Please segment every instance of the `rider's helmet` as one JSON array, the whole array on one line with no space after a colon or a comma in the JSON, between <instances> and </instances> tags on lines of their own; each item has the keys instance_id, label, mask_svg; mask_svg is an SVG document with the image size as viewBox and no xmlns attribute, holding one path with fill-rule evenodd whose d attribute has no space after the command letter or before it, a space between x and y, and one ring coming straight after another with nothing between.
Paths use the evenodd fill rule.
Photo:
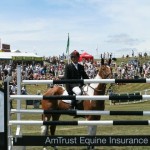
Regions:
<instances>
[{"instance_id":1,"label":"rider's helmet","mask_svg":"<svg viewBox=\"0 0 150 150\"><path fill-rule=\"evenodd\" d=\"M72 57L79 57L80 55L78 51L76 50L75 50L69 55Z\"/></svg>"}]
</instances>

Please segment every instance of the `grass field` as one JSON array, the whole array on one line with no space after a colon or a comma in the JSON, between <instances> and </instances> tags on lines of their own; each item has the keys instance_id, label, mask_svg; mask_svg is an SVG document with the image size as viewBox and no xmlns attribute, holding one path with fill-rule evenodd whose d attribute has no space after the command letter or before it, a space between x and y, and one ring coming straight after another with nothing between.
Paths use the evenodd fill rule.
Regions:
<instances>
[{"instance_id":1,"label":"grass field","mask_svg":"<svg viewBox=\"0 0 150 150\"><path fill-rule=\"evenodd\" d=\"M97 131L97 135L150 135L150 127L142 125L142 126L135 125L133 126L126 126L120 125L122 126L116 126L109 125L105 126L98 126ZM110 106L109 101L105 101L106 106L105 110L123 110L127 111L134 110L148 111L150 108L150 101L145 101L147 102L140 103L121 105L111 105ZM57 135L86 135L87 133L87 127L85 126L57 126L56 136ZM124 85L115 85L118 87L115 87L116 92L130 92L142 90L147 89L149 88L149 84L128 84ZM150 120L150 116L109 116L103 115L101 120ZM122 146L116 147L118 146L107 147L109 146L104 146L100 147L96 147L96 150L149 150L150 146L146 147L142 146L137 147L135 146L130 146L126 147ZM26 126L22 125L22 134L25 135L40 135L40 126L36 125L35 127L34 125ZM42 93L46 90L47 86L45 85L38 85L40 86L34 85L28 85L27 88L29 94L36 94L36 90L41 90ZM23 114L22 116L22 120L41 120L41 115L37 114ZM85 150L86 148L85 146L81 147L66 146L62 146L58 148L61 150ZM81 118L76 119L73 119L73 117L68 115L62 115L60 119L61 120L69 121L70 120L85 120ZM41 147L27 147L27 150L40 150L43 148ZM16 126L13 126L12 131L13 134L15 134ZM22 101L22 108L25 109L25 101ZM16 114L13 114L11 118L16 120ZM16 103L17 102L13 101L13 106L16 107ZM33 106L28 106L28 109L33 109ZM49 149L53 149L50 146Z\"/></svg>"}]
</instances>

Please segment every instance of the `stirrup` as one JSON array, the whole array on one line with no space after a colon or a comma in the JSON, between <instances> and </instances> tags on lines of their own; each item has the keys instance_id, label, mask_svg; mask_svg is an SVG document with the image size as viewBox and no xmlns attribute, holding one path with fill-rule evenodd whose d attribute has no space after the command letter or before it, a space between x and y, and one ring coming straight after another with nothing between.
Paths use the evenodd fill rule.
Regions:
<instances>
[{"instance_id":1,"label":"stirrup","mask_svg":"<svg viewBox=\"0 0 150 150\"><path fill-rule=\"evenodd\" d=\"M75 108L77 107L71 107L68 109L73 110L77 109Z\"/></svg>"},{"instance_id":2,"label":"stirrup","mask_svg":"<svg viewBox=\"0 0 150 150\"><path fill-rule=\"evenodd\" d=\"M68 109L75 110L77 109L77 106L73 105L70 105L70 108Z\"/></svg>"}]
</instances>

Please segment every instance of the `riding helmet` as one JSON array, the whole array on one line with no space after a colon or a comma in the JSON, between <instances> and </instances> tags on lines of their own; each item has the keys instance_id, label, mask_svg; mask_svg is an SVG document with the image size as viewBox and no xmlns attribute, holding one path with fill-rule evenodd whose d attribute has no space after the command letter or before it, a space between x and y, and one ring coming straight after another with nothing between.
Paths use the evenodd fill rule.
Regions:
<instances>
[{"instance_id":1,"label":"riding helmet","mask_svg":"<svg viewBox=\"0 0 150 150\"><path fill-rule=\"evenodd\" d=\"M75 50L69 55L72 57L79 57L80 55L78 51L76 50Z\"/></svg>"}]
</instances>

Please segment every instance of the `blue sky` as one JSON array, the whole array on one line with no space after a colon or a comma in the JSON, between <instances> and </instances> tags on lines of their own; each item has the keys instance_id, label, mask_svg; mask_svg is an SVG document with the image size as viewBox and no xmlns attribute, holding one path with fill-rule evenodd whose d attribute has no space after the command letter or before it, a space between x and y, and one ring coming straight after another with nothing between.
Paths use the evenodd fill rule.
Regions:
<instances>
[{"instance_id":1,"label":"blue sky","mask_svg":"<svg viewBox=\"0 0 150 150\"><path fill-rule=\"evenodd\" d=\"M23 52L32 52L36 53L41 56L55 56L62 55L62 53L66 54L67 37L69 32L70 38L70 44L69 51L71 52L76 49L82 54L82 50L94 55L100 54L106 52L112 52L115 57L122 56L123 54L127 54L132 55L132 48L137 56L138 52L143 52L147 51L150 55L150 0L3 0L0 4L0 37L2 43L10 44L12 50L18 49ZM96 50L98 47L98 51Z\"/></svg>"}]
</instances>

